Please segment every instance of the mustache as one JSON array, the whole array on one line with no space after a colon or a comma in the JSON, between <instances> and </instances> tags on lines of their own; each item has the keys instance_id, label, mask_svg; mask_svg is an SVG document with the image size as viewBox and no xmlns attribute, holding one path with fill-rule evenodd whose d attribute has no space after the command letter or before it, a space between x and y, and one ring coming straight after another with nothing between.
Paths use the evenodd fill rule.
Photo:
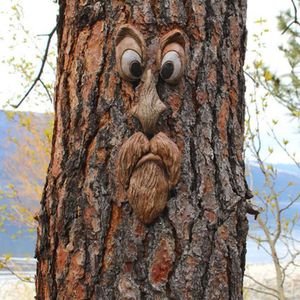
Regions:
<instances>
[{"instance_id":1,"label":"mustache","mask_svg":"<svg viewBox=\"0 0 300 300\"><path fill-rule=\"evenodd\" d=\"M117 178L126 190L128 189L130 180L134 170L141 167L146 162L154 162L164 170L168 183L169 189L173 188L179 180L180 174L181 157L180 152L176 144L164 133L160 132L150 140L141 132L136 132L121 146L117 160ZM143 176L147 177L147 173Z\"/></svg>"}]
</instances>

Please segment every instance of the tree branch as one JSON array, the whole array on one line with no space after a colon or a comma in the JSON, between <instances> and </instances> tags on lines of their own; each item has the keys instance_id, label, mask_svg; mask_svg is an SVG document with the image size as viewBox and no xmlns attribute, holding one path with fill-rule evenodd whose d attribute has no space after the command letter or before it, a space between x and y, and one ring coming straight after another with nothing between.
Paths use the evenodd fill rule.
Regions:
<instances>
[{"instance_id":1,"label":"tree branch","mask_svg":"<svg viewBox=\"0 0 300 300\"><path fill-rule=\"evenodd\" d=\"M275 133L273 128L272 128L269 123L268 126L271 132L274 139L277 143L280 148L288 155L291 160L293 160L293 161L298 168L300 168L300 163L288 152L287 147L282 145L282 144L277 137Z\"/></svg>"},{"instance_id":2,"label":"tree branch","mask_svg":"<svg viewBox=\"0 0 300 300\"><path fill-rule=\"evenodd\" d=\"M39 78L40 83L41 83L45 90L48 96L51 103L53 102L53 100L49 90L41 78Z\"/></svg>"},{"instance_id":3,"label":"tree branch","mask_svg":"<svg viewBox=\"0 0 300 300\"><path fill-rule=\"evenodd\" d=\"M260 214L260 210L259 207L258 207L249 201L246 201L246 210L248 214L253 215L254 215L254 219L256 220L258 215Z\"/></svg>"},{"instance_id":4,"label":"tree branch","mask_svg":"<svg viewBox=\"0 0 300 300\"><path fill-rule=\"evenodd\" d=\"M255 292L263 294L272 296L276 298L276 299L280 299L279 298L277 295L264 291L260 290L250 287L245 286L244 288Z\"/></svg>"},{"instance_id":5,"label":"tree branch","mask_svg":"<svg viewBox=\"0 0 300 300\"><path fill-rule=\"evenodd\" d=\"M300 25L299 20L298 22L297 11L297 7L294 0L291 0L293 6L294 12L294 17L293 21L291 21L287 27L286 27L282 33L283 34L285 34L287 30L289 30L292 25L295 24Z\"/></svg>"},{"instance_id":6,"label":"tree branch","mask_svg":"<svg viewBox=\"0 0 300 300\"><path fill-rule=\"evenodd\" d=\"M253 76L245 70L243 70L244 74L250 78L256 86L257 88L259 85L259 83L255 80Z\"/></svg>"},{"instance_id":7,"label":"tree branch","mask_svg":"<svg viewBox=\"0 0 300 300\"><path fill-rule=\"evenodd\" d=\"M299 200L300 196L300 194L298 194L295 198L291 200L289 204L283 208L282 207L279 211L280 214L284 211L290 208L295 202Z\"/></svg>"},{"instance_id":8,"label":"tree branch","mask_svg":"<svg viewBox=\"0 0 300 300\"><path fill-rule=\"evenodd\" d=\"M7 270L8 271L13 275L20 280L24 282L30 283L34 283L34 278L28 277L30 276L26 277L25 276L23 277L16 272L10 267L9 266L7 262L8 261L2 261L1 259L2 268Z\"/></svg>"},{"instance_id":9,"label":"tree branch","mask_svg":"<svg viewBox=\"0 0 300 300\"><path fill-rule=\"evenodd\" d=\"M266 285L265 285L262 283L258 281L253 277L247 274L243 275L248 278L253 281L253 282L257 284L263 288L274 292L276 293L278 292L274 289Z\"/></svg>"},{"instance_id":10,"label":"tree branch","mask_svg":"<svg viewBox=\"0 0 300 300\"><path fill-rule=\"evenodd\" d=\"M30 87L23 97L17 105L11 105L14 109L18 108L27 97L33 89L38 82L40 81L44 87L45 89L46 87L41 80L41 76L43 72L44 68L48 55L49 49L51 42L51 40L56 30L57 26L55 26L52 31L48 34L48 39L41 66L38 74ZM52 99L49 93L48 89L46 89L47 93L51 100L53 100Z\"/></svg>"}]
</instances>

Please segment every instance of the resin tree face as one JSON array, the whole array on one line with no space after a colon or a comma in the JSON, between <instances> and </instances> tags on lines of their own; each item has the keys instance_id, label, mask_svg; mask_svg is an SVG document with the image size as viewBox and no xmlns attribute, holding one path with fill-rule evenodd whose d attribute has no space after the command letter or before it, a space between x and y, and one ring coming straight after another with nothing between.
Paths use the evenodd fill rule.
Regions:
<instances>
[{"instance_id":1,"label":"resin tree face","mask_svg":"<svg viewBox=\"0 0 300 300\"><path fill-rule=\"evenodd\" d=\"M180 82L185 70L186 59L184 34L178 30L173 30L165 35L160 39L150 43L151 47L147 48L143 35L131 25L123 25L119 30L116 37L116 63L119 74L123 80L133 82L137 86L134 91L136 100L131 110L132 117L138 118L143 132L137 130L121 147L117 158L116 171L117 179L122 186L126 194L126 198L129 202L134 212L143 223L149 224L159 216L166 206L170 189L175 187L180 178L181 154L177 146L165 133L157 131L157 123L161 115L167 108L158 94L156 84L159 77L168 84L175 86Z\"/></svg>"}]
</instances>

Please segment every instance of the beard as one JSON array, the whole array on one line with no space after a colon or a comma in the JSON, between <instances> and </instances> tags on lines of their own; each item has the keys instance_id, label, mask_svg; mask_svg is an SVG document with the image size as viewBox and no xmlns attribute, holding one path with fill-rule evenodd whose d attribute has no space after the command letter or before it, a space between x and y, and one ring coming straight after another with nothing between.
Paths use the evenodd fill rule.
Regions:
<instances>
[{"instance_id":1,"label":"beard","mask_svg":"<svg viewBox=\"0 0 300 300\"><path fill-rule=\"evenodd\" d=\"M177 145L173 142L164 134L160 132L149 141L143 133L139 132L132 135L121 147L117 160L117 178L127 192L127 198L134 212L142 222L148 224L158 217L166 206L168 198L169 190L179 181L181 156Z\"/></svg>"},{"instance_id":2,"label":"beard","mask_svg":"<svg viewBox=\"0 0 300 300\"><path fill-rule=\"evenodd\" d=\"M158 216L164 209L166 205L168 197L169 187L167 177L164 170L160 165L153 161L147 161L135 169L130 179L129 188L127 194L128 200L134 211L137 216L146 224L151 223L151 221L158 217Z\"/></svg>"}]
</instances>

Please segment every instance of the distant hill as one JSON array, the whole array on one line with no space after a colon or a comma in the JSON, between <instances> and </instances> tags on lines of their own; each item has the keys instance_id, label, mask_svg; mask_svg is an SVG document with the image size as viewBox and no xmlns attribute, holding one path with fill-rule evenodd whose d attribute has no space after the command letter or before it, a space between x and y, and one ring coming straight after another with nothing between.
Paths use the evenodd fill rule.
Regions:
<instances>
[{"instance_id":1,"label":"distant hill","mask_svg":"<svg viewBox=\"0 0 300 300\"><path fill-rule=\"evenodd\" d=\"M30 135L28 131L25 127L20 125L21 122L20 119L24 121L28 117L29 117L33 126L42 132L46 128L48 127L53 115L48 114L35 113L29 112L18 112L11 118L11 113L0 110L0 169L0 185L3 186L3 182L9 182L12 176L8 172L4 172L7 162L6 160L10 158L12 153L14 153L17 149L16 144L10 140L14 138L21 143L25 143ZM11 162L11 167L14 167L14 162ZM19 154L22 155L22 153Z\"/></svg>"},{"instance_id":2,"label":"distant hill","mask_svg":"<svg viewBox=\"0 0 300 300\"><path fill-rule=\"evenodd\" d=\"M35 178L27 164L30 159L26 153L22 153L22 147L32 136L25 127L20 125L21 121L26 122L27 117L30 117L31 123L38 131L42 135L43 130L49 127L52 116L48 114L31 113L27 112L18 113L12 117L11 113L8 113L0 110L0 190L9 191L8 184L13 184L18 191L26 190L19 178L13 173L25 170L25 175L28 181ZM15 256L33 256L35 245L36 233L28 233L28 228L20 225L15 222L4 221L4 227L0 228L0 254L10 253ZM22 193L13 199L0 199L0 205L14 205L24 203L34 211L39 209L39 203L40 199L29 199L30 193ZM39 167L39 164L29 163L29 166L35 167ZM13 141L14 137L20 144L19 148ZM39 173L39 169L34 171ZM45 174L40 177L44 178ZM42 180L40 185L43 185ZM18 158L16 161L14 158Z\"/></svg>"},{"instance_id":3,"label":"distant hill","mask_svg":"<svg viewBox=\"0 0 300 300\"><path fill-rule=\"evenodd\" d=\"M296 167L298 166L286 164L273 165L277 171L274 188L277 193L280 194L279 199L280 206L281 208L287 205L294 197L300 193L300 169ZM248 182L253 191L264 191L264 193L269 194L270 192L269 186L265 184L265 178L263 174L257 165L251 165L247 167L249 168L252 175L247 177ZM300 212L300 199L292 207L292 208L285 212L284 217L289 218L294 217L295 213ZM256 204L260 205L259 199L255 198ZM274 224L274 220L270 220L270 224ZM282 194L281 191L285 191Z\"/></svg>"},{"instance_id":4,"label":"distant hill","mask_svg":"<svg viewBox=\"0 0 300 300\"><path fill-rule=\"evenodd\" d=\"M17 151L14 143L10 142L8 136L15 136L22 140L26 138L27 131L22 127L21 129L17 120L10 120L6 117L5 112L0 111L0 139L3 143L0 143L0 186L4 186L8 183L12 183L17 186L19 182L15 182L14 177L10 174L5 172L4 163L13 151ZM33 257L35 245L35 234L28 234L26 227L21 227L13 223L6 222L5 225L7 232L0 232L0 255L4 253L10 253L14 256L25 256L29 254ZM277 177L275 183L275 189L279 191L285 188L289 183L293 182L295 184L289 187L279 198L282 204L286 203L289 197L295 196L300 190L300 172L298 168L293 165L279 164L275 166L278 171ZM251 163L248 167L251 172L251 176L248 176L249 185L253 184L253 189L268 192L268 188L264 184L265 179L258 166ZM31 114L32 121L42 128L46 126L49 121L50 116L42 114ZM294 215L298 210L300 213L300 201L293 206L293 208L284 216L289 217ZM21 238L11 239L11 236L15 234L20 230L26 233ZM31 202L38 208L38 198ZM9 202L6 200L0 200L0 205ZM254 223L253 217L249 217L250 223ZM14 165L15 161L10 161L11 167Z\"/></svg>"}]
</instances>

